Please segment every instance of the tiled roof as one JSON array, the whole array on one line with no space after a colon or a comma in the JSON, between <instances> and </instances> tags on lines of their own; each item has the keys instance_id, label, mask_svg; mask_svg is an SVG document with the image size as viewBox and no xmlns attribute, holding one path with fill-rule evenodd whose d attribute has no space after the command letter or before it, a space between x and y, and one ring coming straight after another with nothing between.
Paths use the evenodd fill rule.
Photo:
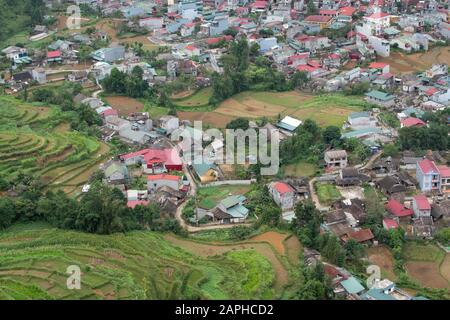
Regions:
<instances>
[{"instance_id":1,"label":"tiled roof","mask_svg":"<svg viewBox=\"0 0 450 320\"><path fill-rule=\"evenodd\" d=\"M292 192L294 191L292 187L285 183L281 182L277 182L273 184L275 185L274 186L275 190L281 194L284 194L288 192Z\"/></svg>"},{"instance_id":2,"label":"tiled roof","mask_svg":"<svg viewBox=\"0 0 450 320\"><path fill-rule=\"evenodd\" d=\"M392 198L391 198L387 204L386 205L386 209L392 214L398 217L411 216L413 213L414 212L410 209L405 208L401 203L396 200Z\"/></svg>"},{"instance_id":3,"label":"tiled roof","mask_svg":"<svg viewBox=\"0 0 450 320\"><path fill-rule=\"evenodd\" d=\"M423 159L422 161L418 162L418 164L422 172L426 174L431 173L438 173L438 170L434 162L428 159Z\"/></svg>"},{"instance_id":4,"label":"tiled roof","mask_svg":"<svg viewBox=\"0 0 450 320\"><path fill-rule=\"evenodd\" d=\"M416 203L419 210L431 210L431 208L430 203L429 203L427 198L423 195L417 195L413 197L413 198L415 202Z\"/></svg>"}]
</instances>

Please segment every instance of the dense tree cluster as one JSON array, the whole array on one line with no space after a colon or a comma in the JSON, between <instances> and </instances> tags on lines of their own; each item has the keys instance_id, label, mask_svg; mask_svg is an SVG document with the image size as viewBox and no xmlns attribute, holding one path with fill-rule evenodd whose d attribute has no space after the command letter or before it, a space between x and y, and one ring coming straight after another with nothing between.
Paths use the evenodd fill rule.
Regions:
<instances>
[{"instance_id":1,"label":"dense tree cluster","mask_svg":"<svg viewBox=\"0 0 450 320\"><path fill-rule=\"evenodd\" d=\"M29 179L29 185L27 185L27 191L23 193L21 197L12 199L7 197L0 198L0 228L5 228L18 221L44 221L55 227L99 234L109 234L117 232L146 229L157 231L170 231L177 232L181 230L176 220L161 218L159 206L155 204L147 206L137 206L133 209L126 207L126 199L119 189L113 188L98 181L93 183L90 190L82 196L79 201L68 197L63 191L42 193L40 187L36 186L32 179Z\"/></svg>"},{"instance_id":2,"label":"dense tree cluster","mask_svg":"<svg viewBox=\"0 0 450 320\"><path fill-rule=\"evenodd\" d=\"M130 75L126 73L122 72L115 68L112 70L110 75L105 78L102 82L103 87L106 92L109 93L124 95L135 98L141 98L146 96L150 94L150 88L147 82L142 79L143 73L143 69L137 66L133 68L133 69Z\"/></svg>"},{"instance_id":3,"label":"dense tree cluster","mask_svg":"<svg viewBox=\"0 0 450 320\"><path fill-rule=\"evenodd\" d=\"M102 123L100 116L92 109L88 106L83 104L76 106L73 101L73 97L78 94L83 90L79 84L66 83L63 86L55 88L48 87L44 88L39 88L34 90L30 99L36 102L43 102L47 104L53 104L61 107L62 113L54 115L54 118L58 121L64 120L69 122L72 129L91 135L98 135L98 131L95 125L101 125Z\"/></svg>"},{"instance_id":4,"label":"dense tree cluster","mask_svg":"<svg viewBox=\"0 0 450 320\"><path fill-rule=\"evenodd\" d=\"M257 225L266 225L274 227L279 225L280 221L281 214L281 210L276 204L273 200L266 185L259 185L256 190L254 190L250 196L246 207L258 217Z\"/></svg>"},{"instance_id":5,"label":"dense tree cluster","mask_svg":"<svg viewBox=\"0 0 450 320\"><path fill-rule=\"evenodd\" d=\"M212 76L212 82L213 94L210 100L211 104L215 105L237 93L247 90L265 90L284 91L289 90L303 86L308 80L305 73L296 73L293 77L291 81L287 81L284 75L272 67L272 63L268 58L258 55L259 51L259 47L257 43L250 46L245 38L241 38L232 42L229 46L229 51L220 59L224 70L223 74L214 73Z\"/></svg>"},{"instance_id":6,"label":"dense tree cluster","mask_svg":"<svg viewBox=\"0 0 450 320\"><path fill-rule=\"evenodd\" d=\"M41 24L44 22L45 10L45 4L43 0L23 0L19 1L15 0L0 0L0 42L15 34L24 30L30 30L34 25Z\"/></svg>"}]
</instances>

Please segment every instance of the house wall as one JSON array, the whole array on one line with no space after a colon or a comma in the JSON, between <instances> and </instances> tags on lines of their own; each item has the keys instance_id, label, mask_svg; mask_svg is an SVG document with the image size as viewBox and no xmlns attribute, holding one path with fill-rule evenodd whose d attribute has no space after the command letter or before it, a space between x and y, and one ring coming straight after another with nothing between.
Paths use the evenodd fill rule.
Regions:
<instances>
[{"instance_id":1,"label":"house wall","mask_svg":"<svg viewBox=\"0 0 450 320\"><path fill-rule=\"evenodd\" d=\"M383 57L389 57L390 55L390 45L388 41L382 38L377 37L373 36L369 36L368 38L369 44L373 46L373 48L377 54Z\"/></svg>"},{"instance_id":2,"label":"house wall","mask_svg":"<svg viewBox=\"0 0 450 320\"><path fill-rule=\"evenodd\" d=\"M289 192L282 194L279 193L276 189L272 188L271 187L270 191L275 202L280 206L282 210L289 209L293 208L294 204L294 194L293 192Z\"/></svg>"},{"instance_id":3,"label":"house wall","mask_svg":"<svg viewBox=\"0 0 450 320\"><path fill-rule=\"evenodd\" d=\"M415 200L413 200L413 205L414 217L417 218L421 217L430 216L431 214L431 210L419 210L417 206L417 204Z\"/></svg>"},{"instance_id":4,"label":"house wall","mask_svg":"<svg viewBox=\"0 0 450 320\"><path fill-rule=\"evenodd\" d=\"M419 165L417 165L416 170L416 178L419 183L419 184L421 191L427 191L438 190L439 188L440 182L439 175L438 173L424 174L421 169Z\"/></svg>"}]
</instances>

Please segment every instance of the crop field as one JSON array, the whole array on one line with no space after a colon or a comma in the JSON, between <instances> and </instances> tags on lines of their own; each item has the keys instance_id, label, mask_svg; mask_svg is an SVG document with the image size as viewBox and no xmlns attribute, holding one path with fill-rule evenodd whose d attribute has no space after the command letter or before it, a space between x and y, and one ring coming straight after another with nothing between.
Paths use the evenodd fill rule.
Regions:
<instances>
[{"instance_id":1,"label":"crop field","mask_svg":"<svg viewBox=\"0 0 450 320\"><path fill-rule=\"evenodd\" d=\"M144 108L144 103L141 102L135 99L123 96L108 96L110 97L105 97L104 99L110 106L118 111L120 116L128 116L130 113L135 112L142 112Z\"/></svg>"},{"instance_id":2,"label":"crop field","mask_svg":"<svg viewBox=\"0 0 450 320\"><path fill-rule=\"evenodd\" d=\"M439 46L433 48L426 52L416 53L412 54L408 54L401 52L391 52L390 57L382 58L378 59L378 61L390 64L390 71L394 73L407 73L420 72L430 68L434 64L444 64L450 61L450 46Z\"/></svg>"},{"instance_id":3,"label":"crop field","mask_svg":"<svg viewBox=\"0 0 450 320\"><path fill-rule=\"evenodd\" d=\"M296 177L310 177L315 175L316 171L318 168L315 164L307 163L308 162L299 161L299 162L286 165L283 167L284 173L285 176Z\"/></svg>"},{"instance_id":4,"label":"crop field","mask_svg":"<svg viewBox=\"0 0 450 320\"><path fill-rule=\"evenodd\" d=\"M211 209L215 207L220 201L228 196L233 195L243 195L251 190L252 186L248 185L238 185L236 186L227 185L223 186L219 186L199 188L197 194L198 202L199 206L205 209Z\"/></svg>"},{"instance_id":5,"label":"crop field","mask_svg":"<svg viewBox=\"0 0 450 320\"><path fill-rule=\"evenodd\" d=\"M317 193L318 197L321 204L329 205L335 201L339 200L343 197L342 196L338 190L334 185L326 183L318 183L317 185L316 183Z\"/></svg>"},{"instance_id":6,"label":"crop field","mask_svg":"<svg viewBox=\"0 0 450 320\"><path fill-rule=\"evenodd\" d=\"M7 179L13 179L20 172L27 174L40 175L43 182L53 189L63 189L69 193L74 193L78 187L86 182L91 174L97 169L99 164L104 160L109 151L109 147L93 138L69 130L69 126L65 124L58 124L57 110L53 108L23 103L11 97L0 97L0 174Z\"/></svg>"},{"instance_id":7,"label":"crop field","mask_svg":"<svg viewBox=\"0 0 450 320\"><path fill-rule=\"evenodd\" d=\"M176 107L183 108L187 108L204 107L209 105L209 100L211 96L212 92L212 88L208 87L200 90L196 92L191 95L185 96L187 97L173 98L172 100Z\"/></svg>"},{"instance_id":8,"label":"crop field","mask_svg":"<svg viewBox=\"0 0 450 320\"><path fill-rule=\"evenodd\" d=\"M360 111L363 109L366 103L362 98L358 97L335 94L314 96L294 91L288 92L262 92L248 91L236 95L224 101L214 110L203 104L207 99L198 93L187 98L179 99L184 102L181 106L180 102L175 102L179 109L179 116L191 121L200 120L207 124L217 127L222 128L233 119L239 117L251 119L256 119L264 117L275 119L279 115L289 115L295 117L301 120L309 119L313 119L321 126L335 125L340 126L344 123L351 112Z\"/></svg>"},{"instance_id":9,"label":"crop field","mask_svg":"<svg viewBox=\"0 0 450 320\"><path fill-rule=\"evenodd\" d=\"M281 293L292 280L289 275L290 266L285 258L280 256L267 243L250 243L235 246L217 245L221 252L208 251L208 245L154 232L136 232L104 236L52 229L45 226L23 225L19 227L14 226L0 235L0 299L180 299L202 298L207 299L269 299L280 297ZM69 265L78 265L81 270L81 290L67 290L66 285L67 275L66 270Z\"/></svg>"},{"instance_id":10,"label":"crop field","mask_svg":"<svg viewBox=\"0 0 450 320\"><path fill-rule=\"evenodd\" d=\"M291 237L287 234L283 234L273 231L267 232L238 243L222 243L217 241L210 243L193 241L169 235L164 238L172 243L172 244L196 255L204 258L228 256L232 253L239 252L243 263L253 264L253 261L244 261L250 257L242 256L242 252L254 252L259 254L265 258L271 265L271 271L261 262L259 268L265 267L261 278L265 278L272 279L272 290L266 292L262 295L266 298L275 297L287 297L290 293L295 292L295 288L301 283L301 278L296 269L300 259L302 248L297 238ZM251 275L247 273L243 273L242 287L246 287ZM248 299L257 298L249 295Z\"/></svg>"},{"instance_id":11,"label":"crop field","mask_svg":"<svg viewBox=\"0 0 450 320\"><path fill-rule=\"evenodd\" d=\"M450 289L450 267L449 254L445 254L445 252L438 247L432 244L424 245L416 243L407 243L404 248L403 254L406 261L405 268L409 276L419 283L421 286L432 288L445 288Z\"/></svg>"},{"instance_id":12,"label":"crop field","mask_svg":"<svg viewBox=\"0 0 450 320\"><path fill-rule=\"evenodd\" d=\"M388 247L382 246L375 247L371 247L366 249L367 255L370 262L380 267L381 268L382 276L387 278L391 280L391 281L395 281L397 278L394 272L394 263L392 254Z\"/></svg>"}]
</instances>

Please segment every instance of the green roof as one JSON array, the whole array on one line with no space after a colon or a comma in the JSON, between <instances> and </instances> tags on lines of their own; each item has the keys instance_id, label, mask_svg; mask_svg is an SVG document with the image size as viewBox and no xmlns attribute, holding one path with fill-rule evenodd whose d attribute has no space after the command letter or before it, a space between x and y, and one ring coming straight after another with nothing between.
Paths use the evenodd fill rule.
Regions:
<instances>
[{"instance_id":1,"label":"green roof","mask_svg":"<svg viewBox=\"0 0 450 320\"><path fill-rule=\"evenodd\" d=\"M365 298L370 297L376 300L396 300L395 298L390 295L385 294L381 289L369 289L364 295Z\"/></svg>"},{"instance_id":2,"label":"green roof","mask_svg":"<svg viewBox=\"0 0 450 320\"><path fill-rule=\"evenodd\" d=\"M352 277L348 278L348 279L341 281L341 284L348 293L353 294L357 294L365 290L364 289L364 288L356 278Z\"/></svg>"},{"instance_id":3,"label":"green roof","mask_svg":"<svg viewBox=\"0 0 450 320\"><path fill-rule=\"evenodd\" d=\"M368 117L370 117L370 113L366 111L362 111L360 112L354 112L350 113L349 118L352 119Z\"/></svg>"},{"instance_id":4,"label":"green roof","mask_svg":"<svg viewBox=\"0 0 450 320\"><path fill-rule=\"evenodd\" d=\"M211 169L216 170L216 166L214 163L210 164L203 163L199 164L194 164L196 163L192 164L192 165L198 176L202 176L206 173Z\"/></svg>"},{"instance_id":5,"label":"green roof","mask_svg":"<svg viewBox=\"0 0 450 320\"><path fill-rule=\"evenodd\" d=\"M383 101L388 101L394 99L394 96L387 93L375 90L369 91L371 92L366 93L366 96L372 98Z\"/></svg>"},{"instance_id":6,"label":"green roof","mask_svg":"<svg viewBox=\"0 0 450 320\"><path fill-rule=\"evenodd\" d=\"M124 176L128 176L128 171L127 167L121 164L117 163L112 163L105 171L105 176L108 177L115 173L116 172L121 172Z\"/></svg>"},{"instance_id":7,"label":"green roof","mask_svg":"<svg viewBox=\"0 0 450 320\"><path fill-rule=\"evenodd\" d=\"M369 134L373 134L382 132L380 128L366 128L364 129L363 129L347 132L343 134L342 133L342 138L350 138L354 137L356 138L368 135Z\"/></svg>"}]
</instances>

